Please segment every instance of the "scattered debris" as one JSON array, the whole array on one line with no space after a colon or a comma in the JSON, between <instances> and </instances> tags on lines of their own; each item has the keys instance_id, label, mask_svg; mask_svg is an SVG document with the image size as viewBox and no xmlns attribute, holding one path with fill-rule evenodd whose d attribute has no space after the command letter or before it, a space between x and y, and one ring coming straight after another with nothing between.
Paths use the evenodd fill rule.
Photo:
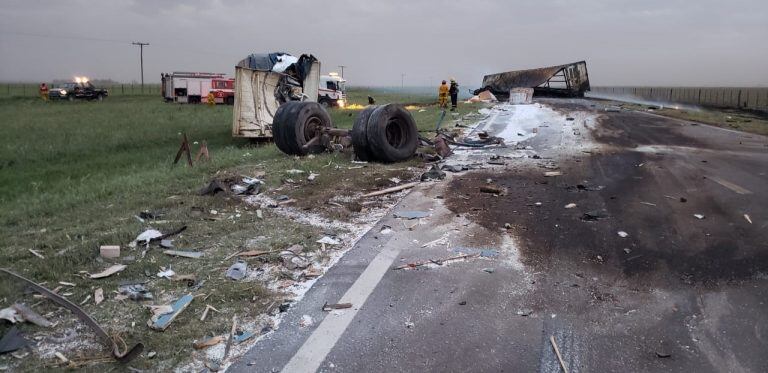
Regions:
<instances>
[{"instance_id":1,"label":"scattered debris","mask_svg":"<svg viewBox=\"0 0 768 373\"><path fill-rule=\"evenodd\" d=\"M247 263L241 260L239 260L230 266L226 273L226 277L235 280L239 280L245 277L247 273Z\"/></svg>"},{"instance_id":2,"label":"scattered debris","mask_svg":"<svg viewBox=\"0 0 768 373\"><path fill-rule=\"evenodd\" d=\"M209 337L199 341L197 340L196 339L193 343L193 348L198 349L204 349L215 345L225 341L225 337L223 336L217 336L213 337Z\"/></svg>"},{"instance_id":3,"label":"scattered debris","mask_svg":"<svg viewBox=\"0 0 768 373\"><path fill-rule=\"evenodd\" d=\"M103 245L99 247L100 252L100 256L104 258L116 258L120 257L120 246L118 245Z\"/></svg>"},{"instance_id":4,"label":"scattered debris","mask_svg":"<svg viewBox=\"0 0 768 373\"><path fill-rule=\"evenodd\" d=\"M487 273L494 273L495 271L495 269L493 268L483 268L482 270Z\"/></svg>"},{"instance_id":5,"label":"scattered debris","mask_svg":"<svg viewBox=\"0 0 768 373\"><path fill-rule=\"evenodd\" d=\"M25 282L34 290L47 297L51 300L73 312L76 316L94 330L99 337L106 343L112 347L112 354L115 359L123 363L127 363L140 354L143 349L143 343L138 343L124 353L121 353L117 344L102 327L79 307L65 298L57 294L46 288L39 285L34 282L6 269L0 268L1 271L18 279ZM2 341L0 341L0 345L3 345Z\"/></svg>"},{"instance_id":6,"label":"scattered debris","mask_svg":"<svg viewBox=\"0 0 768 373\"><path fill-rule=\"evenodd\" d=\"M403 218L411 220L413 219L417 219L424 218L430 216L429 212L423 211L399 211L394 213L394 217L399 218Z\"/></svg>"},{"instance_id":7,"label":"scattered debris","mask_svg":"<svg viewBox=\"0 0 768 373\"><path fill-rule=\"evenodd\" d=\"M753 224L752 219L751 221L750 215L746 214L743 215L746 220L751 224Z\"/></svg>"},{"instance_id":8,"label":"scattered debris","mask_svg":"<svg viewBox=\"0 0 768 373\"><path fill-rule=\"evenodd\" d=\"M123 270L127 268L127 266L122 264L115 264L103 271L95 274L91 274L89 277L92 279L96 279L108 277Z\"/></svg>"},{"instance_id":9,"label":"scattered debris","mask_svg":"<svg viewBox=\"0 0 768 373\"><path fill-rule=\"evenodd\" d=\"M671 357L671 354L667 352L663 351L656 351L655 353L658 358L667 358Z\"/></svg>"},{"instance_id":10,"label":"scattered debris","mask_svg":"<svg viewBox=\"0 0 768 373\"><path fill-rule=\"evenodd\" d=\"M617 106L607 106L606 108L605 106L605 111L608 112L620 112L621 110L621 108Z\"/></svg>"},{"instance_id":11,"label":"scattered debris","mask_svg":"<svg viewBox=\"0 0 768 373\"><path fill-rule=\"evenodd\" d=\"M562 174L562 172L558 171L549 171L544 173L544 176L547 177L561 176Z\"/></svg>"},{"instance_id":12,"label":"scattered debris","mask_svg":"<svg viewBox=\"0 0 768 373\"><path fill-rule=\"evenodd\" d=\"M313 173L311 172L309 176L307 178L308 181L314 181L320 174Z\"/></svg>"},{"instance_id":13,"label":"scattered debris","mask_svg":"<svg viewBox=\"0 0 768 373\"><path fill-rule=\"evenodd\" d=\"M430 169L430 170L422 174L420 178L421 182L430 181L437 181L445 179L446 173L440 170L440 169L435 163Z\"/></svg>"},{"instance_id":14,"label":"scattered debris","mask_svg":"<svg viewBox=\"0 0 768 373\"><path fill-rule=\"evenodd\" d=\"M640 203L645 205L652 206L657 206L656 204L648 202L641 201Z\"/></svg>"},{"instance_id":15,"label":"scattered debris","mask_svg":"<svg viewBox=\"0 0 768 373\"><path fill-rule=\"evenodd\" d=\"M582 214L581 220L584 221L596 221L609 218L607 217L609 216L604 213L597 211L590 211Z\"/></svg>"},{"instance_id":16,"label":"scattered debris","mask_svg":"<svg viewBox=\"0 0 768 373\"><path fill-rule=\"evenodd\" d=\"M554 336L550 336L550 340L551 344L552 345L557 357L562 369L563 369L564 373L568 373L568 370L562 357Z\"/></svg>"},{"instance_id":17,"label":"scattered debris","mask_svg":"<svg viewBox=\"0 0 768 373\"><path fill-rule=\"evenodd\" d=\"M161 266L161 271L157 273L157 275L156 276L160 278L165 278L170 279L176 275L175 271L169 268L170 269L164 270Z\"/></svg>"},{"instance_id":18,"label":"scattered debris","mask_svg":"<svg viewBox=\"0 0 768 373\"><path fill-rule=\"evenodd\" d=\"M480 252L480 257L490 258L495 257L496 257L499 255L499 251L498 250L488 249L481 249Z\"/></svg>"},{"instance_id":19,"label":"scattered debris","mask_svg":"<svg viewBox=\"0 0 768 373\"><path fill-rule=\"evenodd\" d=\"M154 313L153 315L147 323L152 330L164 331L177 316L191 303L194 298L190 293L178 299L174 304L170 306L170 312ZM164 311L168 311L167 307Z\"/></svg>"},{"instance_id":20,"label":"scattered debris","mask_svg":"<svg viewBox=\"0 0 768 373\"><path fill-rule=\"evenodd\" d=\"M455 256L443 259L432 259L427 261L415 262L402 265L393 268L393 270L409 269L431 264L443 265L449 262L463 260L470 258L478 257L481 254L476 253L474 254L462 254Z\"/></svg>"},{"instance_id":21,"label":"scattered debris","mask_svg":"<svg viewBox=\"0 0 768 373\"><path fill-rule=\"evenodd\" d=\"M12 326L3 336L0 340L0 354L8 353L9 352L13 352L22 348L26 347L29 343L21 334L16 326Z\"/></svg>"},{"instance_id":22,"label":"scattered debris","mask_svg":"<svg viewBox=\"0 0 768 373\"><path fill-rule=\"evenodd\" d=\"M409 329L414 327L415 325L414 323L410 321L407 321L403 324L407 327L405 328L409 328Z\"/></svg>"},{"instance_id":23,"label":"scattered debris","mask_svg":"<svg viewBox=\"0 0 768 373\"><path fill-rule=\"evenodd\" d=\"M54 324L30 308L23 304L17 303L8 308L10 308L15 311L18 321L24 321L29 322L42 327L49 327ZM6 310L2 310L1 312Z\"/></svg>"},{"instance_id":24,"label":"scattered debris","mask_svg":"<svg viewBox=\"0 0 768 373\"><path fill-rule=\"evenodd\" d=\"M620 237L624 238L628 237L628 233L624 231L618 231L617 233Z\"/></svg>"},{"instance_id":25,"label":"scattered debris","mask_svg":"<svg viewBox=\"0 0 768 373\"><path fill-rule=\"evenodd\" d=\"M373 192L362 195L363 198L371 197L381 195L392 193L407 189L414 187L420 183L418 182L413 182L405 184Z\"/></svg>"},{"instance_id":26,"label":"scattered debris","mask_svg":"<svg viewBox=\"0 0 768 373\"><path fill-rule=\"evenodd\" d=\"M442 165L441 170L447 171L455 173L457 172L461 172L469 169L470 168L465 165Z\"/></svg>"},{"instance_id":27,"label":"scattered debris","mask_svg":"<svg viewBox=\"0 0 768 373\"><path fill-rule=\"evenodd\" d=\"M500 195L504 193L504 192L503 188L497 186L491 185L484 185L480 187L480 192L493 194Z\"/></svg>"},{"instance_id":28,"label":"scattered debris","mask_svg":"<svg viewBox=\"0 0 768 373\"><path fill-rule=\"evenodd\" d=\"M28 249L28 251L37 257L41 259L45 259L45 257L37 251L32 249Z\"/></svg>"},{"instance_id":29,"label":"scattered debris","mask_svg":"<svg viewBox=\"0 0 768 373\"><path fill-rule=\"evenodd\" d=\"M392 233L393 231L391 227L392 226L384 225L383 225L380 230L380 233L384 235L387 235Z\"/></svg>"},{"instance_id":30,"label":"scattered debris","mask_svg":"<svg viewBox=\"0 0 768 373\"><path fill-rule=\"evenodd\" d=\"M705 216L701 214L693 214L693 216L700 220L705 218Z\"/></svg>"},{"instance_id":31,"label":"scattered debris","mask_svg":"<svg viewBox=\"0 0 768 373\"><path fill-rule=\"evenodd\" d=\"M208 305L207 304L200 319L200 321L204 321L207 316L209 310L211 310L215 312L219 313L221 312L212 306Z\"/></svg>"},{"instance_id":32,"label":"scattered debris","mask_svg":"<svg viewBox=\"0 0 768 373\"><path fill-rule=\"evenodd\" d=\"M529 308L525 308L518 310L516 313L517 315L526 317L532 314L533 312L533 310Z\"/></svg>"},{"instance_id":33,"label":"scattered debris","mask_svg":"<svg viewBox=\"0 0 768 373\"><path fill-rule=\"evenodd\" d=\"M160 231L153 229L148 229L143 232L137 236L135 240L128 245L133 248L136 248L139 243L144 243L147 247L152 240L164 236Z\"/></svg>"},{"instance_id":34,"label":"scattered debris","mask_svg":"<svg viewBox=\"0 0 768 373\"><path fill-rule=\"evenodd\" d=\"M143 284L134 283L132 284L125 284L118 286L118 290L119 294L125 298L137 301L153 300L153 295L150 290L146 288Z\"/></svg>"},{"instance_id":35,"label":"scattered debris","mask_svg":"<svg viewBox=\"0 0 768 373\"><path fill-rule=\"evenodd\" d=\"M570 203L566 205L563 207L567 209L575 208L578 205L575 203Z\"/></svg>"},{"instance_id":36,"label":"scattered debris","mask_svg":"<svg viewBox=\"0 0 768 373\"><path fill-rule=\"evenodd\" d=\"M209 182L209 184L201 189L198 194L202 196L212 196L220 192L223 192L227 190L226 185L221 181L217 179L214 179Z\"/></svg>"},{"instance_id":37,"label":"scattered debris","mask_svg":"<svg viewBox=\"0 0 768 373\"><path fill-rule=\"evenodd\" d=\"M173 240L164 239L160 241L160 247L167 249L169 249L173 248Z\"/></svg>"},{"instance_id":38,"label":"scattered debris","mask_svg":"<svg viewBox=\"0 0 768 373\"><path fill-rule=\"evenodd\" d=\"M251 331L244 331L234 336L233 341L235 345L239 344L255 336L256 334L255 332Z\"/></svg>"},{"instance_id":39,"label":"scattered debris","mask_svg":"<svg viewBox=\"0 0 768 373\"><path fill-rule=\"evenodd\" d=\"M203 252L194 251L190 251L168 250L164 250L163 253L171 256L175 256L189 258L197 259L201 258L204 254Z\"/></svg>"},{"instance_id":40,"label":"scattered debris","mask_svg":"<svg viewBox=\"0 0 768 373\"><path fill-rule=\"evenodd\" d=\"M333 238L329 236L325 236L315 242L319 243L325 245L325 244L332 245L339 245L342 243L337 239Z\"/></svg>"},{"instance_id":41,"label":"scattered debris","mask_svg":"<svg viewBox=\"0 0 768 373\"><path fill-rule=\"evenodd\" d=\"M313 325L313 320L311 317L311 316L305 314L305 315L302 316L299 322L299 326L302 327L309 327L309 326Z\"/></svg>"},{"instance_id":42,"label":"scattered debris","mask_svg":"<svg viewBox=\"0 0 768 373\"><path fill-rule=\"evenodd\" d=\"M97 288L94 292L94 301L96 305L100 304L104 299L103 290L102 288Z\"/></svg>"},{"instance_id":43,"label":"scattered debris","mask_svg":"<svg viewBox=\"0 0 768 373\"><path fill-rule=\"evenodd\" d=\"M327 302L323 305L322 310L324 311L328 311L340 309L344 309L351 308L353 304L349 303L345 303L329 304Z\"/></svg>"}]
</instances>

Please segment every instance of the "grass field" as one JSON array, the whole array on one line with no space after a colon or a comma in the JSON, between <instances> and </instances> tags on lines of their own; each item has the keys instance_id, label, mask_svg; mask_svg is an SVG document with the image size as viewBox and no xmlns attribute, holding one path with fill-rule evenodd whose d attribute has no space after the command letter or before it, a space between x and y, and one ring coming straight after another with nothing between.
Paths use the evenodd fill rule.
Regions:
<instances>
[{"instance_id":1,"label":"grass field","mask_svg":"<svg viewBox=\"0 0 768 373\"><path fill-rule=\"evenodd\" d=\"M168 105L156 96L109 97L105 102L46 102L31 98L0 98L4 144L0 151L0 246L4 266L55 289L60 281L78 284L61 291L78 304L100 286L109 300L98 306L88 301L82 307L130 343L141 339L158 356L149 361L145 354L132 365L138 368L167 369L189 360L192 340L207 335L226 333L233 315L246 318L263 312L277 296L258 284L228 281L222 274L231 263L221 260L242 248L248 239L263 236L258 249L282 249L297 243L311 248L321 231L264 211L264 219L258 219L254 208L227 196L203 197L195 193L214 176L264 174L269 188L278 188L289 175L284 170L300 169L321 174L314 183L300 182L290 191L280 192L297 199L303 208L313 208L301 201L320 201L325 193L349 194L382 186L381 179L413 177L417 172L404 171L409 166L418 166L417 160L395 165L368 164L364 169L351 168L351 154L327 154L301 158L282 155L273 144L255 144L231 137L232 106ZM188 292L183 284L151 277L162 267L171 265L178 274L193 274L207 282L200 291L206 295L205 302L194 302L166 332L152 332L144 325L150 314L136 302L112 300L118 284L125 281L149 281L158 304L166 303ZM185 224L189 228L173 242L177 248L204 250L207 256L201 260L172 258L152 250L142 259L138 250L129 251L125 245L150 225L164 232ZM378 104L392 101L417 104L424 109L411 110L422 132L434 128L440 111L430 105L435 97L396 94L354 89L349 92L351 103L366 104L368 94L376 97ZM5 307L16 301L34 303L37 311L63 321L48 333L61 336L63 329L75 325L69 312L23 294L23 287L4 279L0 284L0 306ZM212 160L191 167L171 164L184 132L194 142L207 141ZM118 275L99 280L86 279L80 271L97 272L113 263L99 257L98 246L107 244L123 246L123 257L118 262L129 266ZM23 370L35 370L54 363L55 359L45 356L17 361L3 354L0 365L11 364ZM338 127L350 129L358 110L333 109L330 114ZM141 222L133 216L144 210L164 212L162 220ZM202 323L198 319L207 302L222 311ZM84 360L93 359L94 351L85 348L83 355L69 357ZM34 336L41 328L24 324L20 328ZM463 105L460 114L477 109L478 105ZM29 248L43 255L44 260L30 253ZM268 256L260 260L269 261L277 258ZM0 335L8 328L2 324Z\"/></svg>"}]
</instances>

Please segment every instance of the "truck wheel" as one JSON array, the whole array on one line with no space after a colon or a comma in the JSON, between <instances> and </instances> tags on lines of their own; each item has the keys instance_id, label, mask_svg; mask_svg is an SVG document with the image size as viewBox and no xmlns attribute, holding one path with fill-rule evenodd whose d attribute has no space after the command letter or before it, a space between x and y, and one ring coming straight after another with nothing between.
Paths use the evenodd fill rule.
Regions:
<instances>
[{"instance_id":1,"label":"truck wheel","mask_svg":"<svg viewBox=\"0 0 768 373\"><path fill-rule=\"evenodd\" d=\"M230 97L226 97L225 102L228 105L234 105L234 97L232 96L228 96Z\"/></svg>"},{"instance_id":2,"label":"truck wheel","mask_svg":"<svg viewBox=\"0 0 768 373\"><path fill-rule=\"evenodd\" d=\"M367 132L368 121L372 112L379 107L372 105L367 107L359 113L354 123L351 133L351 139L355 155L361 161L371 161L375 160L375 155L371 153L368 143Z\"/></svg>"},{"instance_id":3,"label":"truck wheel","mask_svg":"<svg viewBox=\"0 0 768 373\"><path fill-rule=\"evenodd\" d=\"M370 152L376 156L377 160L384 162L396 162L405 160L411 158L415 152L419 143L418 134L415 122L411 115L406 109L399 105L393 104L389 104L379 107L373 111L368 121L367 130L367 136Z\"/></svg>"},{"instance_id":4,"label":"truck wheel","mask_svg":"<svg viewBox=\"0 0 768 373\"><path fill-rule=\"evenodd\" d=\"M280 106L276 112L272 127L274 140L278 148L286 154L295 155L302 155L320 153L326 149L319 141L305 150L304 145L314 138L319 129L332 127L332 123L330 117L320 104L313 102L288 102Z\"/></svg>"}]
</instances>

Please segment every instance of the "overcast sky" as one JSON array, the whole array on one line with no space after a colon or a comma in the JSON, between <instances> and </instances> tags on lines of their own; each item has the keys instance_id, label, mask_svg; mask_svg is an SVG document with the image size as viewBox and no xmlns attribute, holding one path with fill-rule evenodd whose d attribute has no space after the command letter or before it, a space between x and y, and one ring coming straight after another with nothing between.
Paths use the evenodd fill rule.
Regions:
<instances>
[{"instance_id":1,"label":"overcast sky","mask_svg":"<svg viewBox=\"0 0 768 373\"><path fill-rule=\"evenodd\" d=\"M79 1L2 0L0 10L0 81L43 81L80 75L128 82L140 80L138 47L130 45L131 40L151 43L144 50L145 82L159 83L160 72L197 71L233 73L235 63L252 52L284 51L292 54L311 53L320 59L324 72L339 70L337 65L346 65L345 76L351 85L399 86L402 73L408 86L435 85L440 79L455 77L466 86L478 86L486 73L537 67L586 60L592 85L768 86L768 0L694 1L657 0L605 1L595 0L565 1L466 0L462 1L375 0L305 1L284 0L271 2L198 0L188 1Z\"/></svg>"}]
</instances>

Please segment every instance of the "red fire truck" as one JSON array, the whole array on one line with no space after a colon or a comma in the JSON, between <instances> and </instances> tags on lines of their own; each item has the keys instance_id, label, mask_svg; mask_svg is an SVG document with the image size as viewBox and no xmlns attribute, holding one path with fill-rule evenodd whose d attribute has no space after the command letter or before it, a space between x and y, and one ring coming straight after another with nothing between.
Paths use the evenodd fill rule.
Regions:
<instances>
[{"instance_id":1,"label":"red fire truck","mask_svg":"<svg viewBox=\"0 0 768 373\"><path fill-rule=\"evenodd\" d=\"M228 78L222 73L182 72L174 72L169 74L165 73L161 74L161 89L163 97L167 102L188 103L198 103L205 102L206 98L210 92L213 92L216 104L223 104L234 105L234 79Z\"/></svg>"}]
</instances>

